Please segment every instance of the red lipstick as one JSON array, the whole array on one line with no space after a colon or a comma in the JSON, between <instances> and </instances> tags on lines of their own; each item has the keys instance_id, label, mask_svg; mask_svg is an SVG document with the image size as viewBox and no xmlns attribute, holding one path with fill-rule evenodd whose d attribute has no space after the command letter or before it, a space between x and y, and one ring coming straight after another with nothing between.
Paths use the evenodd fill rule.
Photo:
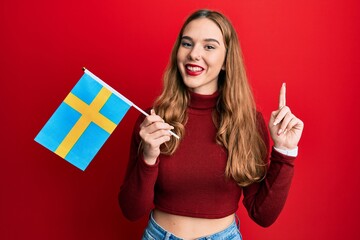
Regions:
<instances>
[{"instance_id":1,"label":"red lipstick","mask_svg":"<svg viewBox=\"0 0 360 240\"><path fill-rule=\"evenodd\" d=\"M192 64L186 64L185 67L186 73L191 76L197 76L201 74L204 70L205 69L200 66Z\"/></svg>"}]
</instances>

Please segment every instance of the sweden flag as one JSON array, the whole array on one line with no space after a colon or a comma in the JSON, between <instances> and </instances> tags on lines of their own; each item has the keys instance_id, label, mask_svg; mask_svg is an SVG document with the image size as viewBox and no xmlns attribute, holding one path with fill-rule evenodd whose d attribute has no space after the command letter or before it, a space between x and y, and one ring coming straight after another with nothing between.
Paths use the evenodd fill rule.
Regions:
<instances>
[{"instance_id":1,"label":"sweden flag","mask_svg":"<svg viewBox=\"0 0 360 240\"><path fill-rule=\"evenodd\" d=\"M86 69L84 74L35 138L35 141L52 151L80 169L84 171L96 154L122 119L132 105L130 101L115 91L109 86L87 70Z\"/></svg>"}]
</instances>

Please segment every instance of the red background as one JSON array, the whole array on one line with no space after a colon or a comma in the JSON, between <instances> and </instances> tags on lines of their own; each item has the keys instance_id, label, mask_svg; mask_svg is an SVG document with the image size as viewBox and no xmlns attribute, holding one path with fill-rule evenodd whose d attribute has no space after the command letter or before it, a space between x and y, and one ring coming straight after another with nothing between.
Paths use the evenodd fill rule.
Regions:
<instances>
[{"instance_id":1,"label":"red background","mask_svg":"<svg viewBox=\"0 0 360 240\"><path fill-rule=\"evenodd\" d=\"M149 107L161 89L161 77L175 39L182 23L191 12L199 8L208 8L222 11L232 20L241 41L249 77L259 107L268 120L271 111L277 107L278 95L281 82L287 81L287 103L305 123L305 130L300 145L300 155L296 162L296 172L287 203L277 222L269 228L263 229L250 220L241 205L238 213L241 219L241 230L245 239L359 239L360 194L359 189L359 119L360 55L360 2L355 0L339 1L332 0L306 1L287 0L197 1L121 1L117 0L89 1L1 0L0 5L0 31L1 127L2 131L0 183L0 239L139 239L146 224L146 217L137 222L129 222L122 216L117 203L117 194L123 178L127 162L131 130L138 113L134 108L129 112L84 173L36 143L33 139L80 77L84 66L143 108Z\"/></svg>"}]
</instances>

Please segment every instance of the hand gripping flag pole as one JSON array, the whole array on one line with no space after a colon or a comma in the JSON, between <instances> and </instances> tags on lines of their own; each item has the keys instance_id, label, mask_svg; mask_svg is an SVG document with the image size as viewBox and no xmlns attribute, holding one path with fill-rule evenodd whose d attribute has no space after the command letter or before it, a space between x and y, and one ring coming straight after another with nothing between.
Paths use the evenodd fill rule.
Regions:
<instances>
[{"instance_id":1,"label":"hand gripping flag pole","mask_svg":"<svg viewBox=\"0 0 360 240\"><path fill-rule=\"evenodd\" d=\"M146 116L149 115L132 102L89 71L83 67L84 74L41 130L34 140L82 170L84 171L105 142L128 111L132 106ZM170 134L179 139L177 135L170 131Z\"/></svg>"}]
</instances>

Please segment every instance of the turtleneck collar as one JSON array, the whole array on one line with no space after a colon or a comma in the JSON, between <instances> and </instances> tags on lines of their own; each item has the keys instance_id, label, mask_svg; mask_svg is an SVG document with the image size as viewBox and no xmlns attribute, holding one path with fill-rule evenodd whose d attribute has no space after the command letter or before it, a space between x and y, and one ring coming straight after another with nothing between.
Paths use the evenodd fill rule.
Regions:
<instances>
[{"instance_id":1,"label":"turtleneck collar","mask_svg":"<svg viewBox=\"0 0 360 240\"><path fill-rule=\"evenodd\" d=\"M190 95L190 99L189 108L194 109L204 110L209 109L213 109L216 105L218 99L219 93L218 91L210 95L204 95L192 92L193 91L189 91Z\"/></svg>"}]
</instances>

